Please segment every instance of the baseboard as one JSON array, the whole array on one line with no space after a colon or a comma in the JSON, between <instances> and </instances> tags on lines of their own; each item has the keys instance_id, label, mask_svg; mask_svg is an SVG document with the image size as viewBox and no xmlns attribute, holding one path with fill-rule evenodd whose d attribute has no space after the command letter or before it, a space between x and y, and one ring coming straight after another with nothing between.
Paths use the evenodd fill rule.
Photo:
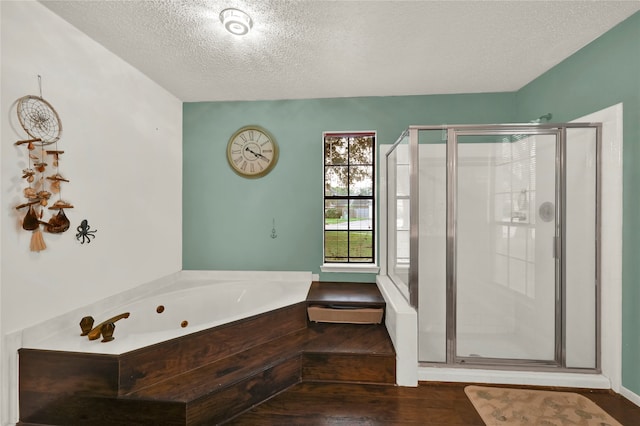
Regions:
<instances>
[{"instance_id":1,"label":"baseboard","mask_svg":"<svg viewBox=\"0 0 640 426\"><path fill-rule=\"evenodd\" d=\"M504 384L540 386L552 386L601 389L611 389L610 380L602 375L592 374L549 372L509 371L462 368L419 367L418 372L419 381L453 382Z\"/></svg>"},{"instance_id":2,"label":"baseboard","mask_svg":"<svg viewBox=\"0 0 640 426\"><path fill-rule=\"evenodd\" d=\"M623 386L622 386L620 390L620 395L621 395L636 405L640 407L640 395L636 394Z\"/></svg>"}]
</instances>

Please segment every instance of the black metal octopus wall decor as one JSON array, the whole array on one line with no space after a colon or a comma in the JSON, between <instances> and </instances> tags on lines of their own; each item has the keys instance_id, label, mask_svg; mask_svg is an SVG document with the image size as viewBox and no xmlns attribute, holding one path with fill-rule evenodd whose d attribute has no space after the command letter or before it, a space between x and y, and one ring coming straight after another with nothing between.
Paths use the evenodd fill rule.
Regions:
<instances>
[{"instance_id":1,"label":"black metal octopus wall decor","mask_svg":"<svg viewBox=\"0 0 640 426\"><path fill-rule=\"evenodd\" d=\"M82 243L80 244L84 244L85 242L89 243L91 242L91 238L95 238L95 234L98 230L90 230L90 225L89 227L88 222L85 218L77 228L78 233L76 235L76 239Z\"/></svg>"}]
</instances>

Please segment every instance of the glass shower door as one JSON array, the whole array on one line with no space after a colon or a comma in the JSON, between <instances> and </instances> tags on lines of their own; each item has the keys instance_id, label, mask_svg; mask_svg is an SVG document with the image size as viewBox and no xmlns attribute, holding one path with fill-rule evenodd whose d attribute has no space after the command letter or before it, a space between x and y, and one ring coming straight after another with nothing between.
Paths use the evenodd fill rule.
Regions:
<instances>
[{"instance_id":1,"label":"glass shower door","mask_svg":"<svg viewBox=\"0 0 640 426\"><path fill-rule=\"evenodd\" d=\"M560 318L558 256L557 189L556 163L559 132L509 132L495 130L491 133L476 132L472 134L461 131L455 134L457 153L455 203L455 257L451 303L454 327L449 340L453 347L453 362L491 362L496 359L527 362L557 364L559 355L558 342Z\"/></svg>"},{"instance_id":2,"label":"glass shower door","mask_svg":"<svg viewBox=\"0 0 640 426\"><path fill-rule=\"evenodd\" d=\"M410 300L409 276L410 266L410 172L409 135L407 131L396 142L386 157L387 211L387 221L389 225L387 229L387 274L407 300Z\"/></svg>"}]
</instances>

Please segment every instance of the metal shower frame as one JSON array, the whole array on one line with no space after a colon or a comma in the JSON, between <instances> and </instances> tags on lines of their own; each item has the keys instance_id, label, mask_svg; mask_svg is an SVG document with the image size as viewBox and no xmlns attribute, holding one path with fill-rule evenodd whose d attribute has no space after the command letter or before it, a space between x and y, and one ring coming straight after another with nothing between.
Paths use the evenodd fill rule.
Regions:
<instances>
[{"instance_id":1,"label":"metal shower frame","mask_svg":"<svg viewBox=\"0 0 640 426\"><path fill-rule=\"evenodd\" d=\"M446 223L446 365L450 367L504 368L518 370L525 369L597 373L601 372L601 246L601 223L602 123L517 123L513 124L409 126L400 136L389 151L387 157L409 134L410 228L409 303L418 310L419 186L419 169L418 165L419 151L418 135L421 130L446 132L446 200L447 204ZM554 251L561 256L556 256L555 339L555 357L554 361L521 359L466 357L456 357L456 296L457 228L457 136L511 135L523 133L527 135L554 135L557 141L555 158L556 178L556 210L555 214L556 238ZM566 368L566 267L565 263L566 253L566 157L567 129L594 128L596 137L595 252L596 331L595 368ZM421 365L443 365L443 363L422 362Z\"/></svg>"}]
</instances>

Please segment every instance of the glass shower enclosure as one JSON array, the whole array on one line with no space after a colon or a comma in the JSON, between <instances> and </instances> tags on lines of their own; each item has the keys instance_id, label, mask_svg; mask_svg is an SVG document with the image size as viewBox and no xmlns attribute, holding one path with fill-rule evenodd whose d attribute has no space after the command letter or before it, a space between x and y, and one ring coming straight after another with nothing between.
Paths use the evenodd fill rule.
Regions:
<instances>
[{"instance_id":1,"label":"glass shower enclosure","mask_svg":"<svg viewBox=\"0 0 640 426\"><path fill-rule=\"evenodd\" d=\"M573 123L569 124L520 124L437 126L410 126L386 155L387 229L387 274L418 312L418 356L421 363L446 364L450 366L494 366L533 369L559 369L577 371L599 371L599 305L600 153L601 125L597 123Z\"/></svg>"}]
</instances>

